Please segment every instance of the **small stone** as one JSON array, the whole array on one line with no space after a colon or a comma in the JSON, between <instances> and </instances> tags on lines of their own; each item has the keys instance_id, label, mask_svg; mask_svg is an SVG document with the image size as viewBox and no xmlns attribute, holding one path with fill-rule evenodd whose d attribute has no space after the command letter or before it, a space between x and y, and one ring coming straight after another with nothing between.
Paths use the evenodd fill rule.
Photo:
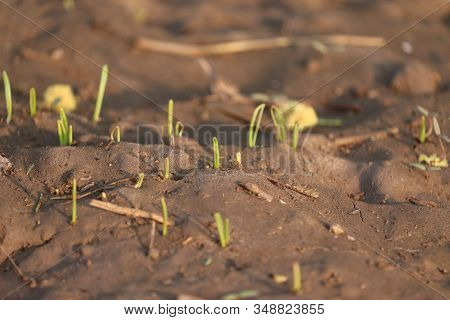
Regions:
<instances>
[{"instance_id":1,"label":"small stone","mask_svg":"<svg viewBox=\"0 0 450 320\"><path fill-rule=\"evenodd\" d=\"M94 251L93 247L89 246L85 246L80 249L80 251L82 256L87 257L91 256L92 255Z\"/></svg>"},{"instance_id":2,"label":"small stone","mask_svg":"<svg viewBox=\"0 0 450 320\"><path fill-rule=\"evenodd\" d=\"M391 84L392 88L401 94L416 95L427 95L435 93L438 89L441 81L441 76L437 72L426 65L419 62L410 62L404 66L404 68L397 73L394 77Z\"/></svg>"},{"instance_id":3,"label":"small stone","mask_svg":"<svg viewBox=\"0 0 450 320\"><path fill-rule=\"evenodd\" d=\"M158 249L152 248L149 253L149 256L151 260L155 261L159 259L160 255L160 253Z\"/></svg>"},{"instance_id":4,"label":"small stone","mask_svg":"<svg viewBox=\"0 0 450 320\"><path fill-rule=\"evenodd\" d=\"M343 228L338 224L333 224L330 228L330 230L333 234L337 235L341 235L345 232Z\"/></svg>"},{"instance_id":5,"label":"small stone","mask_svg":"<svg viewBox=\"0 0 450 320\"><path fill-rule=\"evenodd\" d=\"M401 44L402 51L407 54L412 54L414 50L413 51L413 47L410 42L405 41L404 40Z\"/></svg>"}]
</instances>

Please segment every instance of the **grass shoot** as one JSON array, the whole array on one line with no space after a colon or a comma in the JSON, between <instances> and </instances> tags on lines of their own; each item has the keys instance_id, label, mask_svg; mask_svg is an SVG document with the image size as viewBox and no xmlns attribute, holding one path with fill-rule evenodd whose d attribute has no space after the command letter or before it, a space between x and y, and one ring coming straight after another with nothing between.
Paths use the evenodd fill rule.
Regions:
<instances>
[{"instance_id":1,"label":"grass shoot","mask_svg":"<svg viewBox=\"0 0 450 320\"><path fill-rule=\"evenodd\" d=\"M168 231L168 214L166 202L164 197L161 197L162 214L163 218L162 231L162 235L165 236L167 235Z\"/></svg>"},{"instance_id":2,"label":"grass shoot","mask_svg":"<svg viewBox=\"0 0 450 320\"><path fill-rule=\"evenodd\" d=\"M182 122L178 121L177 120L175 127L175 136L181 137L183 133L184 129L184 126Z\"/></svg>"},{"instance_id":3,"label":"grass shoot","mask_svg":"<svg viewBox=\"0 0 450 320\"><path fill-rule=\"evenodd\" d=\"M172 99L168 101L168 112L167 110L168 116L168 136L169 138L173 136L173 113L174 103Z\"/></svg>"},{"instance_id":4,"label":"grass shoot","mask_svg":"<svg viewBox=\"0 0 450 320\"><path fill-rule=\"evenodd\" d=\"M37 108L36 107L36 91L34 87L32 87L29 92L30 114L30 115L32 118L35 117Z\"/></svg>"},{"instance_id":5,"label":"grass shoot","mask_svg":"<svg viewBox=\"0 0 450 320\"><path fill-rule=\"evenodd\" d=\"M2 76L3 77L4 89L6 103L7 115L6 122L9 124L11 122L12 116L12 96L10 83L8 75L6 71L3 71Z\"/></svg>"},{"instance_id":6,"label":"grass shoot","mask_svg":"<svg viewBox=\"0 0 450 320\"><path fill-rule=\"evenodd\" d=\"M165 157L167 158L164 158L164 180L166 180L170 179L170 168L169 157Z\"/></svg>"},{"instance_id":7,"label":"grass shoot","mask_svg":"<svg viewBox=\"0 0 450 320\"><path fill-rule=\"evenodd\" d=\"M427 135L426 130L426 120L425 116L422 116L421 118L420 131L419 136L419 140L421 144L425 143Z\"/></svg>"},{"instance_id":8,"label":"grass shoot","mask_svg":"<svg viewBox=\"0 0 450 320\"><path fill-rule=\"evenodd\" d=\"M119 126L117 126L111 131L110 138L113 141L117 141L119 143L121 140L121 130Z\"/></svg>"},{"instance_id":9,"label":"grass shoot","mask_svg":"<svg viewBox=\"0 0 450 320\"><path fill-rule=\"evenodd\" d=\"M220 165L220 157L219 148L218 139L215 137L213 137L213 149L214 153L213 168L215 169L219 169Z\"/></svg>"},{"instance_id":10,"label":"grass shoot","mask_svg":"<svg viewBox=\"0 0 450 320\"><path fill-rule=\"evenodd\" d=\"M72 216L71 223L73 226L76 222L77 218L77 182L75 177L74 176L72 183Z\"/></svg>"},{"instance_id":11,"label":"grass shoot","mask_svg":"<svg viewBox=\"0 0 450 320\"><path fill-rule=\"evenodd\" d=\"M100 114L103 102L104 96L105 91L107 83L109 71L108 69L108 65L103 65L101 73L101 76L99 86L96 103L94 112L93 117L93 122L96 123L98 122L100 118Z\"/></svg>"},{"instance_id":12,"label":"grass shoot","mask_svg":"<svg viewBox=\"0 0 450 320\"><path fill-rule=\"evenodd\" d=\"M262 119L263 113L265 106L265 104L260 104L254 111L251 120L248 135L248 145L251 149L255 147L260 125Z\"/></svg>"},{"instance_id":13,"label":"grass shoot","mask_svg":"<svg viewBox=\"0 0 450 320\"><path fill-rule=\"evenodd\" d=\"M230 234L229 219L227 218L226 217L224 221L219 211L214 214L214 217L218 232L220 244L222 248L224 248L229 244L230 238Z\"/></svg>"},{"instance_id":14,"label":"grass shoot","mask_svg":"<svg viewBox=\"0 0 450 320\"><path fill-rule=\"evenodd\" d=\"M275 106L272 106L270 111L272 120L276 128L277 132L277 137L278 141L283 142L286 140L286 129L285 120L279 108Z\"/></svg>"},{"instance_id":15,"label":"grass shoot","mask_svg":"<svg viewBox=\"0 0 450 320\"><path fill-rule=\"evenodd\" d=\"M144 182L144 177L145 177L144 173L140 173L139 172L137 181L134 187L137 189L140 189L142 186L143 180Z\"/></svg>"},{"instance_id":16,"label":"grass shoot","mask_svg":"<svg viewBox=\"0 0 450 320\"><path fill-rule=\"evenodd\" d=\"M69 125L67 117L64 111L61 107L60 112L60 118L57 122L58 133L60 146L70 146L73 142L73 129L71 125Z\"/></svg>"},{"instance_id":17,"label":"grass shoot","mask_svg":"<svg viewBox=\"0 0 450 320\"><path fill-rule=\"evenodd\" d=\"M296 122L293 129L292 137L291 142L291 146L293 150L297 150L296 149L298 145L298 140L299 136L300 126L298 122Z\"/></svg>"},{"instance_id":18,"label":"grass shoot","mask_svg":"<svg viewBox=\"0 0 450 320\"><path fill-rule=\"evenodd\" d=\"M301 289L301 271L299 263L297 263L297 262L293 264L292 269L293 275L292 292L295 294L299 293Z\"/></svg>"}]
</instances>

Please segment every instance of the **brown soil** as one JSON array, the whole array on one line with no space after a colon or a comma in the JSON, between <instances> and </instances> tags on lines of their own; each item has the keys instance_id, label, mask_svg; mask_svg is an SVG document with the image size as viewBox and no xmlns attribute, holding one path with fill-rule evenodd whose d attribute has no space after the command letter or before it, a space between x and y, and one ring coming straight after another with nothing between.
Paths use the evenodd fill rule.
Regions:
<instances>
[{"instance_id":1,"label":"brown soil","mask_svg":"<svg viewBox=\"0 0 450 320\"><path fill-rule=\"evenodd\" d=\"M77 0L75 8L66 12L59 1L9 1L11 5L99 64L108 63L112 73L123 81L110 77L100 125L90 123L99 75L97 67L0 3L0 67L9 73L13 87L14 105L13 123L6 125L3 98L1 94L0 153L15 166L0 175L0 297L38 299L172 299L187 295L213 299L244 290L256 290L258 299L442 299L450 296L450 245L448 237L450 216L449 169L427 173L407 166L421 153L443 153L436 135L423 145L417 143L418 104L439 116L441 131L449 136L450 62L448 58L450 19L449 7L443 9L388 46L308 99L322 118L343 118L342 127L316 127L297 153L280 143L249 150L241 140L222 140L222 170L209 169L212 158L211 143L193 136L176 139L172 147L167 142L142 144L143 134L155 135L166 122L166 113L154 103L165 105L169 98L175 99L175 117L196 129L204 124L244 124L230 117L230 110L245 113L254 106L210 97L210 81L193 58L139 51L131 45L137 35L185 43L213 43L227 40L287 35L343 33L390 38L444 1L382 1L348 0L162 1ZM218 75L234 83L245 96L254 92L281 93L300 99L371 50L367 48L348 47L323 54L311 48L297 47L250 52L208 58ZM154 247L158 255L148 258L151 224L148 220L128 218L88 206L90 199L100 196L98 192L78 201L78 222L70 226L71 201L49 200L51 189L70 195L70 177L77 176L80 188L93 182L100 187L122 178L130 179L104 189L110 202L160 213L160 197L165 195L170 216L176 221L166 238L161 236L158 224ZM57 114L41 110L33 121L27 114L29 88L34 85L41 97L46 86L56 83L69 83L78 91L79 107L69 118L75 129L76 146L59 148L56 127ZM362 134L397 127L400 133L343 148L333 145L334 137ZM293 262L301 264L303 287L299 297L290 293L290 283L276 284L271 277L274 273L290 276ZM219 211L231 221L231 244L222 250L217 242L213 213ZM268 178L317 190L319 198L309 197L272 183ZM252 182L275 199L270 202L252 195L240 186ZM170 155L172 179L161 182L162 158ZM123 142L108 143L109 131L117 125L123 128ZM147 173L142 189L134 189L134 178L139 171ZM242 150L243 168L238 168L230 160L236 150ZM402 41L412 44L413 53L402 51ZM40 212L33 212L41 192L43 203ZM330 232L336 224L342 227L344 234ZM136 129L142 124L156 126L145 131ZM24 276L20 277L10 259L15 262Z\"/></svg>"}]
</instances>

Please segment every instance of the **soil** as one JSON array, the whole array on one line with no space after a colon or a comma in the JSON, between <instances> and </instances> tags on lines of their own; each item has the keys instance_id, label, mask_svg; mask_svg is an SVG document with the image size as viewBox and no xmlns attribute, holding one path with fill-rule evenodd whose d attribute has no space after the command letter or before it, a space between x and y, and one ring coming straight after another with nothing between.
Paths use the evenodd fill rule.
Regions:
<instances>
[{"instance_id":1,"label":"soil","mask_svg":"<svg viewBox=\"0 0 450 320\"><path fill-rule=\"evenodd\" d=\"M317 127L302 134L301 147L295 151L269 138L253 149L246 147L245 137L227 138L225 126L246 124L229 114L249 114L255 105L211 95L211 79L202 71L196 58L136 50L132 43L138 36L183 43L213 43L237 39L341 33L391 38L444 1L388 1L348 0L162 1L77 0L73 9L66 11L60 1L30 1L7 2L64 41L68 47L0 3L0 68L8 70L13 88L14 112L12 124L7 124L2 92L0 116L0 161L10 160L12 167L0 174L0 297L11 299L174 299L183 297L213 299L244 290L253 290L256 299L441 299L450 297L450 236L450 170L422 171L408 166L422 153L448 156L448 143L432 134L424 145L417 141L420 115L417 104L437 115L442 133L449 136L450 66L450 13L448 5L374 55L307 99L322 118L342 118L342 127ZM300 99L369 52L370 48L346 47L326 52L303 46L207 57L217 75L235 85L243 95L261 92ZM161 213L160 197L166 198L169 215L175 222L165 238L157 224L151 258L149 252L152 223L147 219L125 217L89 206L89 200L100 197L100 191L78 201L78 223L71 225L71 200L50 200L56 188L60 195L71 195L70 177L79 179L79 192L90 186L101 187L110 203ZM73 85L80 105L68 118L74 127L75 146L58 147L55 112L40 109L35 119L28 117L28 90L33 85L41 98L46 87L57 82ZM175 117L195 129L219 130L221 149L221 170L211 169L212 147L209 139L189 132L172 142L158 136L168 118L164 107L170 98L175 99ZM78 53L100 64L108 64L114 77L109 78L100 124L94 126L91 121L100 70ZM398 134L337 148L335 138L369 133L397 126ZM213 214L218 211L231 222L231 242L224 250L218 244ZM302 289L298 295L291 294L290 283L275 283L273 275L292 277L292 263L301 263ZM274 198L270 202L241 188L244 183L252 183ZM287 183L318 191L319 198L310 197L285 187ZM160 177L164 157L170 157L172 178L164 182ZM122 142L109 142L109 132L118 124L122 129ZM142 189L134 188L135 176L142 171L146 174ZM236 151L242 152L242 168L232 161ZM41 194L41 208L35 212Z\"/></svg>"}]
</instances>

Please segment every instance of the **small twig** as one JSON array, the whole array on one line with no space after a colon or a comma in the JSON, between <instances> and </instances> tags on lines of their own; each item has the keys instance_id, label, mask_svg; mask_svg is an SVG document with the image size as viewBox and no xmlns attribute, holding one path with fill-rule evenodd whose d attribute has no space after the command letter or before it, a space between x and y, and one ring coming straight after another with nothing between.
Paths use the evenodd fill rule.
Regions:
<instances>
[{"instance_id":1,"label":"small twig","mask_svg":"<svg viewBox=\"0 0 450 320\"><path fill-rule=\"evenodd\" d=\"M30 282L30 284L34 287L37 285L35 280L34 279L34 278L26 276L21 270L10 255L4 250L3 246L0 245L0 248L1 250L6 256L11 263L14 268L23 281Z\"/></svg>"},{"instance_id":2,"label":"small twig","mask_svg":"<svg viewBox=\"0 0 450 320\"><path fill-rule=\"evenodd\" d=\"M94 207L108 211L118 214L136 218L142 218L151 219L159 223L163 224L163 217L160 215L155 213L151 213L140 209L124 207L113 204L109 202L100 201L100 200L93 199L89 203L90 206ZM168 225L170 225L174 222L170 221L167 221Z\"/></svg>"},{"instance_id":3,"label":"small twig","mask_svg":"<svg viewBox=\"0 0 450 320\"><path fill-rule=\"evenodd\" d=\"M77 200L82 199L95 193L107 190L113 189L114 186L120 183L132 181L135 178L131 177L128 177L130 178L124 178L116 180L97 188L77 195ZM50 197L49 200L70 200L72 199L72 195L62 195L64 196L60 196ZM83 189L81 190L85 189L87 188L81 188Z\"/></svg>"},{"instance_id":4,"label":"small twig","mask_svg":"<svg viewBox=\"0 0 450 320\"><path fill-rule=\"evenodd\" d=\"M374 37L347 35L329 35L327 36L313 36L291 37L280 37L232 41L220 43L203 45L189 44L165 41L142 37L138 38L135 43L135 47L140 50L185 56L197 57L201 56L230 54L250 51L289 47L294 46L308 46L315 42L319 41L325 45L336 46L380 47L386 42L383 37Z\"/></svg>"},{"instance_id":5,"label":"small twig","mask_svg":"<svg viewBox=\"0 0 450 320\"><path fill-rule=\"evenodd\" d=\"M286 184L288 183L283 183L270 177L266 177L269 181L278 186L282 188L287 188L298 193L302 194L302 195L314 198L318 198L319 194L316 190L296 185Z\"/></svg>"},{"instance_id":6,"label":"small twig","mask_svg":"<svg viewBox=\"0 0 450 320\"><path fill-rule=\"evenodd\" d=\"M424 200L414 197L408 197L407 200L413 204L417 205L418 206L434 207L438 207L440 206L436 203L432 201Z\"/></svg>"},{"instance_id":7,"label":"small twig","mask_svg":"<svg viewBox=\"0 0 450 320\"><path fill-rule=\"evenodd\" d=\"M42 202L43 194L41 193L39 193L38 199L36 203L36 205L34 211L36 213L38 213L40 210L42 206Z\"/></svg>"},{"instance_id":8,"label":"small twig","mask_svg":"<svg viewBox=\"0 0 450 320\"><path fill-rule=\"evenodd\" d=\"M152 257L152 253L154 245L154 241L156 232L156 222L154 221L152 221L150 236L149 246L148 253L148 257Z\"/></svg>"},{"instance_id":9,"label":"small twig","mask_svg":"<svg viewBox=\"0 0 450 320\"><path fill-rule=\"evenodd\" d=\"M358 144L370 139L373 140L378 140L387 138L390 135L394 135L399 133L399 129L397 127L393 127L385 130L382 130L366 134L350 136L335 139L333 144L337 147L339 147L349 145Z\"/></svg>"},{"instance_id":10,"label":"small twig","mask_svg":"<svg viewBox=\"0 0 450 320\"><path fill-rule=\"evenodd\" d=\"M269 202L272 202L273 198L273 196L261 190L256 184L250 183L240 183L239 185L245 189L246 190L262 199L263 199Z\"/></svg>"}]
</instances>

